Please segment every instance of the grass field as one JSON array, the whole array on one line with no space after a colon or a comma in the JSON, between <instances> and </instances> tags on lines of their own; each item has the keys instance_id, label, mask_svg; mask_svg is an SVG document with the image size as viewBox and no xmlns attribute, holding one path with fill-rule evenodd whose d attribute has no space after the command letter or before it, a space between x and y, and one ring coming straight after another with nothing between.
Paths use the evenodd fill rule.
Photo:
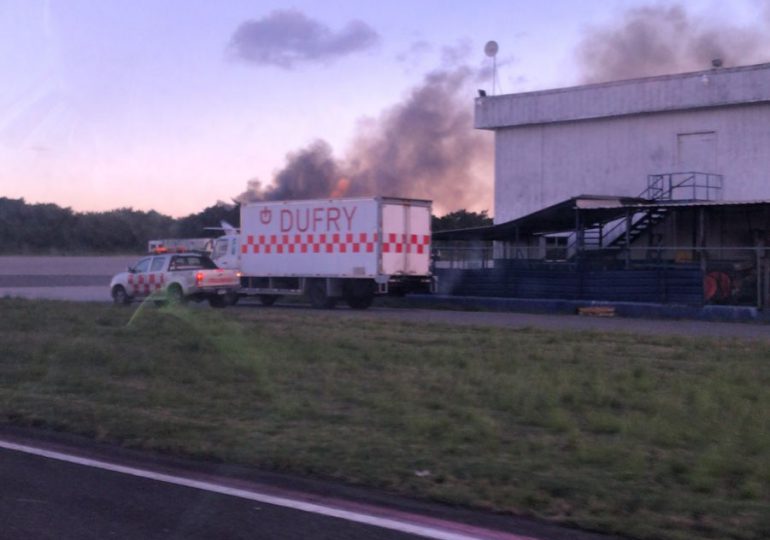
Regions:
<instances>
[{"instance_id":1,"label":"grass field","mask_svg":"<svg viewBox=\"0 0 770 540\"><path fill-rule=\"evenodd\" d=\"M321 312L310 315L279 309L224 310L113 306L0 299L0 421L66 430L125 445L342 480L419 497L544 518L557 522L639 538L766 538L770 536L770 344L757 342L427 325L357 320Z\"/></svg>"}]
</instances>

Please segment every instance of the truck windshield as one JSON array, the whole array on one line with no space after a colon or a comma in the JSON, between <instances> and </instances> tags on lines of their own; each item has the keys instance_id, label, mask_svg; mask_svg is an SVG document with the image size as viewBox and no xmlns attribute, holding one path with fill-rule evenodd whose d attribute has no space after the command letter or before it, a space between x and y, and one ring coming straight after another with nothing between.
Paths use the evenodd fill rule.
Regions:
<instances>
[{"instance_id":1,"label":"truck windshield","mask_svg":"<svg viewBox=\"0 0 770 540\"><path fill-rule=\"evenodd\" d=\"M216 242L215 249L213 256L214 259L225 256L227 255L228 247L228 239L221 239Z\"/></svg>"}]
</instances>

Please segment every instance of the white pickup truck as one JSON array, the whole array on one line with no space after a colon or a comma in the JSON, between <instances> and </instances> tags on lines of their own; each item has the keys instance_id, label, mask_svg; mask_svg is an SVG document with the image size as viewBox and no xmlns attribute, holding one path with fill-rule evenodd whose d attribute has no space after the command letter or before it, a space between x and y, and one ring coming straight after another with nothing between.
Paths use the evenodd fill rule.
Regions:
<instances>
[{"instance_id":1,"label":"white pickup truck","mask_svg":"<svg viewBox=\"0 0 770 540\"><path fill-rule=\"evenodd\" d=\"M224 307L232 303L240 286L240 273L235 270L219 269L206 255L190 252L149 256L141 259L133 266L113 277L109 287L115 304L129 304L132 300L150 297L157 301L182 302L189 300L201 301L207 299L212 307Z\"/></svg>"}]
</instances>

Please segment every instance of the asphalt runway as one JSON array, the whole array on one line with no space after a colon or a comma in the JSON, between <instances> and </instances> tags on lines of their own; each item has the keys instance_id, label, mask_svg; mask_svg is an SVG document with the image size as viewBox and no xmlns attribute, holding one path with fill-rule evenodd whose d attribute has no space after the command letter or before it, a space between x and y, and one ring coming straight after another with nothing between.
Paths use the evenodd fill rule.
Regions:
<instances>
[{"instance_id":1,"label":"asphalt runway","mask_svg":"<svg viewBox=\"0 0 770 540\"><path fill-rule=\"evenodd\" d=\"M19 297L24 298L81 301L110 301L109 283L112 276L124 270L139 259L142 255L132 256L89 257L45 256L0 256L0 297Z\"/></svg>"},{"instance_id":2,"label":"asphalt runway","mask_svg":"<svg viewBox=\"0 0 770 540\"><path fill-rule=\"evenodd\" d=\"M253 470L233 465L202 462L114 447L72 435L0 425L0 539L139 539L352 539L401 540L421 538L449 540L610 540L614 537L567 529L530 519L483 512L398 497L370 489Z\"/></svg>"},{"instance_id":3,"label":"asphalt runway","mask_svg":"<svg viewBox=\"0 0 770 540\"><path fill-rule=\"evenodd\" d=\"M63 540L104 539L244 539L349 539L402 540L416 538L411 535L385 529L210 492L78 465L7 450L0 450L0 509L1 537L5 539L21 539L54 538Z\"/></svg>"}]
</instances>

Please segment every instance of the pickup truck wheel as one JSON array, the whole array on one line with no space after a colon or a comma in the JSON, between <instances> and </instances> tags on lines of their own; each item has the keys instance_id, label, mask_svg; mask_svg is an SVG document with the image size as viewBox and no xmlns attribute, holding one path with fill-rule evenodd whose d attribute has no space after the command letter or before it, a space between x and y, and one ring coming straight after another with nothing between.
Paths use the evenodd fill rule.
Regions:
<instances>
[{"instance_id":1,"label":"pickup truck wheel","mask_svg":"<svg viewBox=\"0 0 770 540\"><path fill-rule=\"evenodd\" d=\"M271 306L276 302L279 297L278 295L259 295L259 300L262 305L267 307Z\"/></svg>"},{"instance_id":2,"label":"pickup truck wheel","mask_svg":"<svg viewBox=\"0 0 770 540\"><path fill-rule=\"evenodd\" d=\"M185 298L181 287L177 284L173 284L168 287L166 292L166 296L169 304L181 304L185 303Z\"/></svg>"},{"instance_id":3,"label":"pickup truck wheel","mask_svg":"<svg viewBox=\"0 0 770 540\"><path fill-rule=\"evenodd\" d=\"M128 295L124 287L120 285L116 285L112 290L112 296L113 300L116 305L127 305L131 302L131 298Z\"/></svg>"},{"instance_id":4,"label":"pickup truck wheel","mask_svg":"<svg viewBox=\"0 0 770 540\"><path fill-rule=\"evenodd\" d=\"M332 298L327 295L325 281L319 280L311 283L308 288L308 294L312 307L319 309L332 309L336 304L336 299Z\"/></svg>"}]
</instances>

